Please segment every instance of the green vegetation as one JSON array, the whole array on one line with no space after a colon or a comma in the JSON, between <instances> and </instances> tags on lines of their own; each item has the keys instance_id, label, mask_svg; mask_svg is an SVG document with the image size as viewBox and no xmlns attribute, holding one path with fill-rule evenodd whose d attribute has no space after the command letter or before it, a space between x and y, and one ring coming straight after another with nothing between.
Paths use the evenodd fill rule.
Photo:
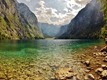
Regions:
<instances>
[{"instance_id":1,"label":"green vegetation","mask_svg":"<svg viewBox=\"0 0 107 80\"><path fill-rule=\"evenodd\" d=\"M101 34L103 38L106 37L107 37L107 0L100 0L102 4L102 10L104 13L104 19L106 24L104 26L101 31Z\"/></svg>"},{"instance_id":2,"label":"green vegetation","mask_svg":"<svg viewBox=\"0 0 107 80\"><path fill-rule=\"evenodd\" d=\"M32 39L39 38L43 38L42 33L39 31L38 26L35 25L34 28L31 24L30 26L30 23L26 24L23 23L23 21L21 21L21 17L22 18L18 12L16 8L16 4L14 0L1 0L0 3L0 7L1 5L0 10L0 40L7 39L15 40L26 39Z\"/></svg>"}]
</instances>

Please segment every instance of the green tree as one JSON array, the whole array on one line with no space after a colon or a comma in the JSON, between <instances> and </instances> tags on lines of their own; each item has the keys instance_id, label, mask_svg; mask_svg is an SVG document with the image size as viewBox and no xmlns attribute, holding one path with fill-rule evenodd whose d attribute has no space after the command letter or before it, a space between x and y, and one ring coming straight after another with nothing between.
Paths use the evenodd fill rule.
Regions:
<instances>
[{"instance_id":1,"label":"green tree","mask_svg":"<svg viewBox=\"0 0 107 80\"><path fill-rule=\"evenodd\" d=\"M106 24L104 26L101 31L101 34L103 38L106 37L107 37L107 0L100 0L102 5L102 10L104 14L104 19Z\"/></svg>"}]
</instances>

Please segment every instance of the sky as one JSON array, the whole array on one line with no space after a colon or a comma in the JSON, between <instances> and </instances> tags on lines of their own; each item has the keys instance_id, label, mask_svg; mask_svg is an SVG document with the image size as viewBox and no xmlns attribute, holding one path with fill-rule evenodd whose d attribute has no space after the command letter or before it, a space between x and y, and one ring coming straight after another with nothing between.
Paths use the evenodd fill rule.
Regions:
<instances>
[{"instance_id":1,"label":"sky","mask_svg":"<svg viewBox=\"0 0 107 80\"><path fill-rule=\"evenodd\" d=\"M88 4L90 0L18 0L18 2L23 3L25 3L36 16L37 17L39 22L47 23L50 24L61 25L68 24L71 20L72 19L77 15L80 10L86 6L86 4Z\"/></svg>"}]
</instances>

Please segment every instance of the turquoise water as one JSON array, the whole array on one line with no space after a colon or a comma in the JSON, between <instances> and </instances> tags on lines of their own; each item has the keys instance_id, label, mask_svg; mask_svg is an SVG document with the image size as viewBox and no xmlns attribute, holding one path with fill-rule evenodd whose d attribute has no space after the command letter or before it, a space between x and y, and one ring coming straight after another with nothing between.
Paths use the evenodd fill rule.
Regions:
<instances>
[{"instance_id":1,"label":"turquoise water","mask_svg":"<svg viewBox=\"0 0 107 80\"><path fill-rule=\"evenodd\" d=\"M60 67L64 67L64 66L70 66L70 67L74 67L75 68L74 64L75 65L76 60L72 58L72 55L78 53L79 51L82 51L85 50L87 48L93 46L99 45L105 43L102 40L86 40L84 39L85 40L73 39L73 40L23 40L23 41L0 41L0 65L1 67L0 68L3 69L2 72L0 72L0 77L3 77L3 78L8 78L9 76L8 75L10 74L11 75L12 79L18 79L18 80L23 80L21 78L23 78L25 80L25 78L27 79L27 78L29 78L28 80L48 80L51 76L53 76L55 70ZM8 75L4 75L4 72L7 72L10 71L10 73L5 73L5 74L8 74ZM30 77L26 74L29 73ZM79 68L79 66L77 68ZM8 76L8 77L5 76Z\"/></svg>"},{"instance_id":2,"label":"turquoise water","mask_svg":"<svg viewBox=\"0 0 107 80\"><path fill-rule=\"evenodd\" d=\"M0 51L7 51L5 52L12 51L10 52L17 51L15 52L27 49L35 49L36 50L45 52L46 51L47 52L53 50L51 51L56 51L57 49L61 49L67 51L65 50L69 50L72 49L70 50L81 49L86 48L94 45L98 45L103 43L103 40L87 40L83 39L85 40L73 39L75 40L29 40L15 41L0 41Z\"/></svg>"},{"instance_id":3,"label":"turquoise water","mask_svg":"<svg viewBox=\"0 0 107 80\"><path fill-rule=\"evenodd\" d=\"M85 40L73 39L75 40L33 40L29 41L31 40L16 41L0 41L0 52L7 53L9 53L5 55L9 56L7 55L16 56L14 55L22 57L29 55L27 56L32 55L30 56L36 55L40 55L45 54L45 53L49 55L59 53L65 53L63 52L67 53L71 53L70 54L74 53L78 50L82 50L91 46L99 45L103 43L103 41L101 40L87 40L83 39ZM16 54L11 54L14 53Z\"/></svg>"}]
</instances>

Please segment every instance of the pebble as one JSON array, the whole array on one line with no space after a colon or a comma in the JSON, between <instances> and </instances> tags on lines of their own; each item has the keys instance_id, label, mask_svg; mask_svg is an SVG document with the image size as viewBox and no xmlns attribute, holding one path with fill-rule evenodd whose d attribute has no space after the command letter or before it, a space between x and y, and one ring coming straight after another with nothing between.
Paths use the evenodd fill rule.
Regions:
<instances>
[{"instance_id":1,"label":"pebble","mask_svg":"<svg viewBox=\"0 0 107 80\"><path fill-rule=\"evenodd\" d=\"M86 76L85 75L84 80L88 80L88 77Z\"/></svg>"},{"instance_id":2,"label":"pebble","mask_svg":"<svg viewBox=\"0 0 107 80\"><path fill-rule=\"evenodd\" d=\"M99 51L103 52L107 52L107 46L104 47Z\"/></svg>"},{"instance_id":3,"label":"pebble","mask_svg":"<svg viewBox=\"0 0 107 80\"><path fill-rule=\"evenodd\" d=\"M98 46L94 46L94 49L98 49Z\"/></svg>"},{"instance_id":4,"label":"pebble","mask_svg":"<svg viewBox=\"0 0 107 80\"><path fill-rule=\"evenodd\" d=\"M107 70L104 70L101 74L102 79L103 78L106 78L107 80Z\"/></svg>"},{"instance_id":5,"label":"pebble","mask_svg":"<svg viewBox=\"0 0 107 80\"><path fill-rule=\"evenodd\" d=\"M107 66L103 64L103 65L100 66L104 69L107 69Z\"/></svg>"},{"instance_id":6,"label":"pebble","mask_svg":"<svg viewBox=\"0 0 107 80\"><path fill-rule=\"evenodd\" d=\"M95 80L95 76L94 78L93 74L88 74L88 78L91 80Z\"/></svg>"},{"instance_id":7,"label":"pebble","mask_svg":"<svg viewBox=\"0 0 107 80\"><path fill-rule=\"evenodd\" d=\"M85 65L88 66L90 66L90 61L85 61Z\"/></svg>"},{"instance_id":8,"label":"pebble","mask_svg":"<svg viewBox=\"0 0 107 80\"><path fill-rule=\"evenodd\" d=\"M107 59L107 56L105 56L105 59Z\"/></svg>"},{"instance_id":9,"label":"pebble","mask_svg":"<svg viewBox=\"0 0 107 80\"><path fill-rule=\"evenodd\" d=\"M104 62L107 62L107 59L103 59Z\"/></svg>"},{"instance_id":10,"label":"pebble","mask_svg":"<svg viewBox=\"0 0 107 80\"><path fill-rule=\"evenodd\" d=\"M86 68L85 72L88 73L91 71L87 69Z\"/></svg>"},{"instance_id":11,"label":"pebble","mask_svg":"<svg viewBox=\"0 0 107 80\"><path fill-rule=\"evenodd\" d=\"M87 80L95 80L95 76L94 78L93 74L89 74L85 76L84 79Z\"/></svg>"},{"instance_id":12,"label":"pebble","mask_svg":"<svg viewBox=\"0 0 107 80\"><path fill-rule=\"evenodd\" d=\"M58 80L54 77L51 77L50 80Z\"/></svg>"},{"instance_id":13,"label":"pebble","mask_svg":"<svg viewBox=\"0 0 107 80\"><path fill-rule=\"evenodd\" d=\"M79 78L77 78L77 74L73 72L71 68L63 68L59 69L58 71L56 71L55 75L55 79L58 80L69 80L67 79L79 80Z\"/></svg>"},{"instance_id":14,"label":"pebble","mask_svg":"<svg viewBox=\"0 0 107 80\"><path fill-rule=\"evenodd\" d=\"M100 73L104 71L103 70L102 68L98 68L94 71L98 74L102 74Z\"/></svg>"},{"instance_id":15,"label":"pebble","mask_svg":"<svg viewBox=\"0 0 107 80\"><path fill-rule=\"evenodd\" d=\"M103 56L107 56L107 53L106 52L102 52Z\"/></svg>"},{"instance_id":16,"label":"pebble","mask_svg":"<svg viewBox=\"0 0 107 80\"><path fill-rule=\"evenodd\" d=\"M88 70L92 70L94 68L88 67L87 68Z\"/></svg>"}]
</instances>

